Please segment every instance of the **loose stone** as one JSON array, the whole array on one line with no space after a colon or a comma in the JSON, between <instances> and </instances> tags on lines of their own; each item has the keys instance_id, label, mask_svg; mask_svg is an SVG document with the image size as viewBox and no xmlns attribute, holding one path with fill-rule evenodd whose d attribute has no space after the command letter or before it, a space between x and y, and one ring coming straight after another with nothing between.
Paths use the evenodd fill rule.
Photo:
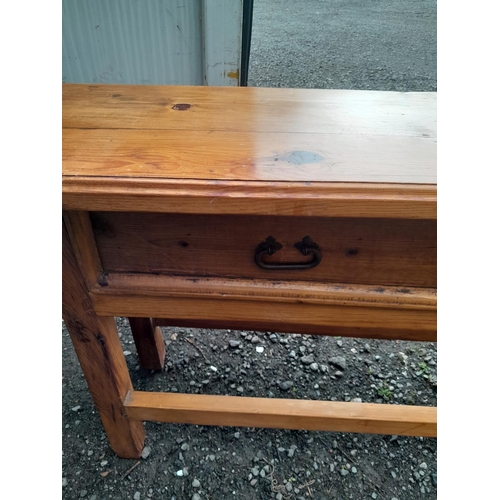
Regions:
<instances>
[{"instance_id":1,"label":"loose stone","mask_svg":"<svg viewBox=\"0 0 500 500\"><path fill-rule=\"evenodd\" d=\"M301 363L307 365L311 365L314 361L313 355L311 353L310 355L304 356L300 358Z\"/></svg>"},{"instance_id":2,"label":"loose stone","mask_svg":"<svg viewBox=\"0 0 500 500\"><path fill-rule=\"evenodd\" d=\"M345 370L346 366L346 358L338 356L337 356L329 359L329 363L342 370Z\"/></svg>"}]
</instances>

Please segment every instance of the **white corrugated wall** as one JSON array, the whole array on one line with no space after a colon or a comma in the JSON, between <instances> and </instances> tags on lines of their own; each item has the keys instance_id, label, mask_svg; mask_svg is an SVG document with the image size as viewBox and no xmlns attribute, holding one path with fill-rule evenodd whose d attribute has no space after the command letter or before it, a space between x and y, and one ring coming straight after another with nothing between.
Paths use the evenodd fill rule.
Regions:
<instances>
[{"instance_id":1,"label":"white corrugated wall","mask_svg":"<svg viewBox=\"0 0 500 500\"><path fill-rule=\"evenodd\" d=\"M63 0L62 66L63 82L72 83L159 84L170 85L238 85L240 72L243 5L243 0Z\"/></svg>"}]
</instances>

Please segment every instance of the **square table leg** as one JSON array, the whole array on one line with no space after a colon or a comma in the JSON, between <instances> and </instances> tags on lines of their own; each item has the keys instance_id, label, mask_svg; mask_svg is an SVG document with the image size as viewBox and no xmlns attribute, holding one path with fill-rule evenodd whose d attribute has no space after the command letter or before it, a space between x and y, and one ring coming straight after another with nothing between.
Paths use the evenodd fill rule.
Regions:
<instances>
[{"instance_id":1,"label":"square table leg","mask_svg":"<svg viewBox=\"0 0 500 500\"><path fill-rule=\"evenodd\" d=\"M91 394L100 416L112 448L121 458L139 458L143 448L145 435L143 422L128 418L124 403L128 393L133 389L114 318L97 316L75 256L66 230L63 225L63 316Z\"/></svg>"},{"instance_id":2,"label":"square table leg","mask_svg":"<svg viewBox=\"0 0 500 500\"><path fill-rule=\"evenodd\" d=\"M132 317L128 318L138 354L140 365L143 369L154 370L160 370L163 368L165 359L165 346L160 326L155 326L153 318L140 318Z\"/></svg>"}]
</instances>

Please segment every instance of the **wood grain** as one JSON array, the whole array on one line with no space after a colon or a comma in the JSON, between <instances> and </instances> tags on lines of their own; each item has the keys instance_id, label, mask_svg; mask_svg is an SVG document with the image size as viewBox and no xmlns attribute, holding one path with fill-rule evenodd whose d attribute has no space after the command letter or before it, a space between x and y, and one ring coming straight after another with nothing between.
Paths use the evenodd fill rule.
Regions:
<instances>
[{"instance_id":1,"label":"wood grain","mask_svg":"<svg viewBox=\"0 0 500 500\"><path fill-rule=\"evenodd\" d=\"M108 287L93 286L92 292L98 294L105 293L109 290L114 290L125 295L132 293L163 296L167 294L182 297L207 297L223 299L227 297L240 300L287 302L296 303L332 303L355 307L362 305L373 307L389 308L398 307L421 310L437 310L437 291L433 288L355 285L350 285L339 283L275 280L211 278L118 273L110 273L107 277Z\"/></svg>"},{"instance_id":2,"label":"wood grain","mask_svg":"<svg viewBox=\"0 0 500 500\"><path fill-rule=\"evenodd\" d=\"M437 219L437 191L435 185L388 184L360 183L281 182L195 180L107 177L77 177L63 176L63 208L70 210L107 211L125 211L167 213L265 215L329 217L350 217L412 219Z\"/></svg>"},{"instance_id":3,"label":"wood grain","mask_svg":"<svg viewBox=\"0 0 500 500\"><path fill-rule=\"evenodd\" d=\"M63 84L63 128L101 128L177 130L191 131L196 130L325 134L357 133L361 134L402 135L436 138L436 92L405 92L346 90L262 88L242 87L236 88L218 87L101 85ZM179 103L189 104L189 108L183 112L172 108Z\"/></svg>"},{"instance_id":4,"label":"wood grain","mask_svg":"<svg viewBox=\"0 0 500 500\"><path fill-rule=\"evenodd\" d=\"M145 436L142 423L128 419L123 404L125 397L132 387L115 322L113 317L100 317L96 315L91 298L88 293L87 286L79 268L66 228L63 226L63 284L62 308L63 316L91 394L102 421L112 449L122 458L140 458Z\"/></svg>"},{"instance_id":5,"label":"wood grain","mask_svg":"<svg viewBox=\"0 0 500 500\"><path fill-rule=\"evenodd\" d=\"M63 85L63 176L74 177L73 188L81 181L89 188L83 177L159 179L197 179L227 181L259 181L392 183L436 185L436 93L408 93L334 90L278 89L155 86Z\"/></svg>"},{"instance_id":6,"label":"wood grain","mask_svg":"<svg viewBox=\"0 0 500 500\"><path fill-rule=\"evenodd\" d=\"M152 318L147 318L129 317L129 323L137 350L140 365L143 369L154 370L159 370L163 369L165 358L165 346L160 326L154 325Z\"/></svg>"},{"instance_id":7,"label":"wood grain","mask_svg":"<svg viewBox=\"0 0 500 500\"><path fill-rule=\"evenodd\" d=\"M63 220L69 237L81 272L86 284L87 290L90 290L96 283L102 273L102 268L88 212L78 211L63 211Z\"/></svg>"},{"instance_id":8,"label":"wood grain","mask_svg":"<svg viewBox=\"0 0 500 500\"><path fill-rule=\"evenodd\" d=\"M185 215L113 212L90 214L104 269L111 272L132 272L177 275L261 278L342 283L436 287L436 221L420 220L366 219L295 217L223 216ZM283 248L267 259L271 262L283 263L309 260L294 249L294 244L309 235L320 247L324 258L318 267L308 270L264 270L255 265L254 258L256 247L270 235L282 244Z\"/></svg>"},{"instance_id":9,"label":"wood grain","mask_svg":"<svg viewBox=\"0 0 500 500\"><path fill-rule=\"evenodd\" d=\"M109 274L107 287L93 287L92 295L96 310L100 315L113 315L164 318L167 325L203 326L208 327L249 328L253 330L374 338L429 341L436 341L436 306L435 291L403 288L388 291L384 288L361 286L344 287L340 285L317 284L277 282L262 280L207 280L198 285L198 279Z\"/></svg>"},{"instance_id":10,"label":"wood grain","mask_svg":"<svg viewBox=\"0 0 500 500\"><path fill-rule=\"evenodd\" d=\"M401 183L435 184L436 141L428 138L403 135L364 135L356 133L326 134L212 131L101 129L64 129L62 137L63 151L63 173L68 176L137 177L228 180Z\"/></svg>"},{"instance_id":11,"label":"wood grain","mask_svg":"<svg viewBox=\"0 0 500 500\"><path fill-rule=\"evenodd\" d=\"M433 407L405 406L384 404L307 401L295 399L274 399L222 396L167 393L154 393L133 391L126 402L127 413L131 419L176 423L187 423L191 424L296 429L322 431L351 432L431 437L437 437L437 409Z\"/></svg>"}]
</instances>

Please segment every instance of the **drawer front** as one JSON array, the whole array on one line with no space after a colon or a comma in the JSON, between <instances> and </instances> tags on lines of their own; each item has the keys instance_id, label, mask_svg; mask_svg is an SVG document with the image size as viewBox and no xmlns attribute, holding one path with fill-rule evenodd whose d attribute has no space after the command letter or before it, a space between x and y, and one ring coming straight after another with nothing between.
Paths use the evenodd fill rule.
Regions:
<instances>
[{"instance_id":1,"label":"drawer front","mask_svg":"<svg viewBox=\"0 0 500 500\"><path fill-rule=\"evenodd\" d=\"M228 277L312 281L357 284L411 286L436 288L436 220L365 219L268 216L198 215L113 212L92 212L91 219L103 267L108 272L146 273L175 275ZM319 249L304 256L296 246L308 235ZM270 235L279 243L274 254L269 255L263 244ZM256 263L255 255L259 247L261 256L257 260L272 269L264 269ZM291 269L288 264L304 264Z\"/></svg>"}]
</instances>

